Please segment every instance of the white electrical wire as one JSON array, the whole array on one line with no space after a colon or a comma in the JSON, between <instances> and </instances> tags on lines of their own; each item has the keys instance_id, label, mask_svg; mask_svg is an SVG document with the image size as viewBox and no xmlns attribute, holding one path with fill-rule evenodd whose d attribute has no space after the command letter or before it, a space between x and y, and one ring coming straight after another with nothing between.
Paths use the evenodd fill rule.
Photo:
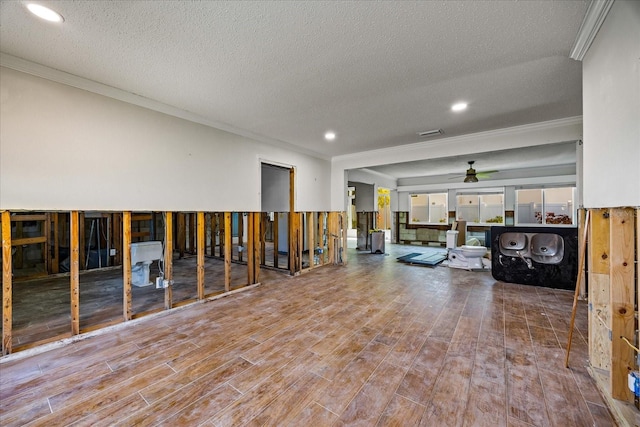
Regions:
<instances>
[{"instance_id":1,"label":"white electrical wire","mask_svg":"<svg viewBox=\"0 0 640 427\"><path fill-rule=\"evenodd\" d=\"M622 336L620 338L625 342L632 348L637 352L635 353L640 353L640 349L632 344L626 337Z\"/></svg>"}]
</instances>

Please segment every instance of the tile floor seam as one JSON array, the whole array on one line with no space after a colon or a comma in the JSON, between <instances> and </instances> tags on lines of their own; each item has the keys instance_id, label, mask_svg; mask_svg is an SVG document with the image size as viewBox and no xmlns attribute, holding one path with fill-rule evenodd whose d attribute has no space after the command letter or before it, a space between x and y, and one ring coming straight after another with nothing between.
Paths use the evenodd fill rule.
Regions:
<instances>
[{"instance_id":1,"label":"tile floor seam","mask_svg":"<svg viewBox=\"0 0 640 427\"><path fill-rule=\"evenodd\" d=\"M548 399L545 385L540 374L541 368L539 367L537 358L535 354L535 347L534 349L534 355L533 360L535 364L536 372L536 376L540 384L542 392L545 412L547 421L548 421L550 426L553 426L552 418L549 410L548 403ZM529 326L527 323L527 331L528 329L530 339L533 346L533 338L531 335L531 331ZM588 415L592 418L590 414Z\"/></svg>"}]
</instances>

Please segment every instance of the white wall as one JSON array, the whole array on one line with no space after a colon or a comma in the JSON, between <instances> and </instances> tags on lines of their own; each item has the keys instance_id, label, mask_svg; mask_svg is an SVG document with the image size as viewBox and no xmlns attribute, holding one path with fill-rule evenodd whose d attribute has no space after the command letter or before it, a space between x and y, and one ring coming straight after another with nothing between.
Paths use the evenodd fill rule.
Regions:
<instances>
[{"instance_id":1,"label":"white wall","mask_svg":"<svg viewBox=\"0 0 640 427\"><path fill-rule=\"evenodd\" d=\"M640 206L640 1L615 1L596 37L583 60L583 102L584 134L583 157L583 203L586 208Z\"/></svg>"},{"instance_id":2,"label":"white wall","mask_svg":"<svg viewBox=\"0 0 640 427\"><path fill-rule=\"evenodd\" d=\"M326 185L330 179L330 165L328 161L293 152L210 127L10 69L0 67L0 209L54 210L149 210L260 211L260 160L296 167L295 208L299 211L330 211L330 192Z\"/></svg>"}]
</instances>

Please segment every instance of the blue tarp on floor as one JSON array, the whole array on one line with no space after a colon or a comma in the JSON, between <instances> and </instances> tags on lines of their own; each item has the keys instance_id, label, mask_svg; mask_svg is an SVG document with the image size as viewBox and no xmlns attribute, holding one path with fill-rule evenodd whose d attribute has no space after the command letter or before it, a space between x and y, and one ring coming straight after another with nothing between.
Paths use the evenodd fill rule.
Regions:
<instances>
[{"instance_id":1,"label":"blue tarp on floor","mask_svg":"<svg viewBox=\"0 0 640 427\"><path fill-rule=\"evenodd\" d=\"M425 251L420 253L411 253L397 258L398 261L404 263L422 265L431 266L435 266L443 261L447 258L447 251L444 249L429 249L425 248Z\"/></svg>"}]
</instances>

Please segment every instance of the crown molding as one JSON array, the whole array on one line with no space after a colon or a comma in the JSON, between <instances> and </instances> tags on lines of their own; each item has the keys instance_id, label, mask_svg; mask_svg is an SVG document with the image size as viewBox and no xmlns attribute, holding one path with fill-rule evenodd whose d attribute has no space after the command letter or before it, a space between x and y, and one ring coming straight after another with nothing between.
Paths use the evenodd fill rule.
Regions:
<instances>
[{"instance_id":1,"label":"crown molding","mask_svg":"<svg viewBox=\"0 0 640 427\"><path fill-rule=\"evenodd\" d=\"M596 36L610 9L615 0L592 0L588 8L569 56L574 60L582 61Z\"/></svg>"},{"instance_id":2,"label":"crown molding","mask_svg":"<svg viewBox=\"0 0 640 427\"><path fill-rule=\"evenodd\" d=\"M148 98L62 71L58 70L4 53L0 52L0 66L4 67L79 89L114 99L171 116L220 130L283 149L330 161L330 157L314 151L305 149L282 141L265 137L233 126L226 123L215 121L194 113Z\"/></svg>"}]
</instances>

